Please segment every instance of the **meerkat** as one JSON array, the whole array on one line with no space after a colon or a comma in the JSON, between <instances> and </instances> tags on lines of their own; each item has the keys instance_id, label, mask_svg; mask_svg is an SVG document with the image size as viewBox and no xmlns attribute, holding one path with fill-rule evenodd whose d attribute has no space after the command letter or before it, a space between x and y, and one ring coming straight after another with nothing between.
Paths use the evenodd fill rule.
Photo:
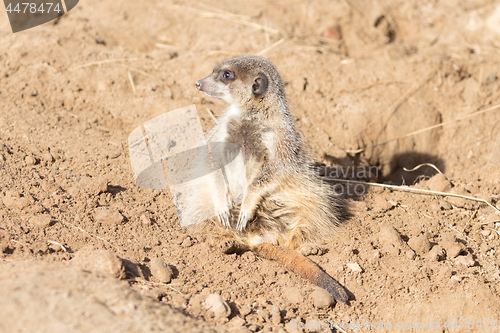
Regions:
<instances>
[{"instance_id":1,"label":"meerkat","mask_svg":"<svg viewBox=\"0 0 500 333\"><path fill-rule=\"evenodd\" d=\"M229 193L226 200L212 200L206 197L200 205L215 205L216 217L196 224L192 227L210 236L213 242L219 243L225 253L231 253L250 250L261 257L281 262L288 269L307 279L312 283L327 290L336 300L344 303L348 301L347 290L304 255L316 254L321 251L318 245L334 236L341 222L349 216L344 198L334 191L333 185L315 171L315 162L308 153L290 112L279 73L268 60L255 56L241 56L220 62L210 75L196 82L196 88L209 96L224 100L229 106L208 135L208 142L234 143L240 147L243 160L243 171L228 171L230 177L243 188L242 194L238 200L231 199Z\"/></svg>"}]
</instances>

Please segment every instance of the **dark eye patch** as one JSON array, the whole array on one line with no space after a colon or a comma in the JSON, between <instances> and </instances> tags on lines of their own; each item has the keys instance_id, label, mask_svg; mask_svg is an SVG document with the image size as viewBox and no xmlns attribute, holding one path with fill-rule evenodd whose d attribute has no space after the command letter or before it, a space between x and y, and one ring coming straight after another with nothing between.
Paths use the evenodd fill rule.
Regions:
<instances>
[{"instance_id":1,"label":"dark eye patch","mask_svg":"<svg viewBox=\"0 0 500 333\"><path fill-rule=\"evenodd\" d=\"M235 79L235 73L229 70L221 70L219 74L219 78L222 82L226 83L227 82Z\"/></svg>"}]
</instances>

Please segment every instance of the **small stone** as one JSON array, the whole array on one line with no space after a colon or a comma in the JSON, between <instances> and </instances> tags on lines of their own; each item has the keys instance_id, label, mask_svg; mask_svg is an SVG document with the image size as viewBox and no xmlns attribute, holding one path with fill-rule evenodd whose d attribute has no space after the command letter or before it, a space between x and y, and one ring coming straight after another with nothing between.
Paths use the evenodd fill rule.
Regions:
<instances>
[{"instance_id":1,"label":"small stone","mask_svg":"<svg viewBox=\"0 0 500 333\"><path fill-rule=\"evenodd\" d=\"M68 191L72 196L76 196L85 192L91 195L98 195L107 191L109 182L106 176L92 178L85 176L80 178L80 180L77 184L70 188Z\"/></svg>"},{"instance_id":2,"label":"small stone","mask_svg":"<svg viewBox=\"0 0 500 333\"><path fill-rule=\"evenodd\" d=\"M270 317L268 313L269 312L267 312L263 310L257 310L257 315L262 318L265 322L268 322Z\"/></svg>"},{"instance_id":3,"label":"small stone","mask_svg":"<svg viewBox=\"0 0 500 333\"><path fill-rule=\"evenodd\" d=\"M482 236L486 237L490 235L491 233L492 232L488 229L484 230L483 230L480 232Z\"/></svg>"},{"instance_id":4,"label":"small stone","mask_svg":"<svg viewBox=\"0 0 500 333\"><path fill-rule=\"evenodd\" d=\"M387 244L381 248L382 252L386 253L393 256L397 256L400 254L400 250L397 248L392 244Z\"/></svg>"},{"instance_id":5,"label":"small stone","mask_svg":"<svg viewBox=\"0 0 500 333\"><path fill-rule=\"evenodd\" d=\"M416 255L414 251L410 249L411 250L406 250L405 253L405 255L407 258L412 260L415 259Z\"/></svg>"},{"instance_id":6,"label":"small stone","mask_svg":"<svg viewBox=\"0 0 500 333\"><path fill-rule=\"evenodd\" d=\"M162 283L170 283L172 279L173 273L172 269L167 265L164 262L161 258L153 258L150 263L151 267L151 272L154 277Z\"/></svg>"},{"instance_id":7,"label":"small stone","mask_svg":"<svg viewBox=\"0 0 500 333\"><path fill-rule=\"evenodd\" d=\"M448 258L455 258L461 253L463 249L463 245L457 243L452 246L446 249L446 253Z\"/></svg>"},{"instance_id":8,"label":"small stone","mask_svg":"<svg viewBox=\"0 0 500 333\"><path fill-rule=\"evenodd\" d=\"M402 251L405 251L411 249L403 240L400 235L398 231L393 227L389 225L386 225L381 228L381 230L379 234L379 239L380 243L384 245L391 244L398 249Z\"/></svg>"},{"instance_id":9,"label":"small stone","mask_svg":"<svg viewBox=\"0 0 500 333\"><path fill-rule=\"evenodd\" d=\"M408 242L408 244L414 251L420 255L423 255L427 253L431 250L431 245L426 235L424 234L418 235L420 236L410 238Z\"/></svg>"},{"instance_id":10,"label":"small stone","mask_svg":"<svg viewBox=\"0 0 500 333\"><path fill-rule=\"evenodd\" d=\"M499 215L495 213L492 213L488 215L485 220L485 223L493 223L499 221L500 221L500 215Z\"/></svg>"},{"instance_id":11,"label":"small stone","mask_svg":"<svg viewBox=\"0 0 500 333\"><path fill-rule=\"evenodd\" d=\"M233 327L242 327L246 322L243 318L236 316L230 320L229 325Z\"/></svg>"},{"instance_id":12,"label":"small stone","mask_svg":"<svg viewBox=\"0 0 500 333\"><path fill-rule=\"evenodd\" d=\"M115 159L119 157L120 155L121 157L121 151L118 151L109 155L109 159Z\"/></svg>"},{"instance_id":13,"label":"small stone","mask_svg":"<svg viewBox=\"0 0 500 333\"><path fill-rule=\"evenodd\" d=\"M140 217L140 221L143 226L149 226L153 223L151 223L151 219L149 218L144 214L143 213Z\"/></svg>"},{"instance_id":14,"label":"small stone","mask_svg":"<svg viewBox=\"0 0 500 333\"><path fill-rule=\"evenodd\" d=\"M498 77L496 75L492 74L490 75L486 78L486 84L488 85L498 80Z\"/></svg>"},{"instance_id":15,"label":"small stone","mask_svg":"<svg viewBox=\"0 0 500 333\"><path fill-rule=\"evenodd\" d=\"M6 161L6 159L3 153L2 155L0 152L0 162L2 162Z\"/></svg>"},{"instance_id":16,"label":"small stone","mask_svg":"<svg viewBox=\"0 0 500 333\"><path fill-rule=\"evenodd\" d=\"M42 215L36 215L30 218L28 221L34 225L41 228L49 227L51 222L51 218L50 216L45 214L40 214Z\"/></svg>"},{"instance_id":17,"label":"small stone","mask_svg":"<svg viewBox=\"0 0 500 333\"><path fill-rule=\"evenodd\" d=\"M186 248L192 246L192 241L190 237L185 238L181 244L181 248L182 247Z\"/></svg>"},{"instance_id":18,"label":"small stone","mask_svg":"<svg viewBox=\"0 0 500 333\"><path fill-rule=\"evenodd\" d=\"M446 281L451 278L452 274L452 270L448 267L443 267L438 274L438 280L442 280Z\"/></svg>"},{"instance_id":19,"label":"small stone","mask_svg":"<svg viewBox=\"0 0 500 333\"><path fill-rule=\"evenodd\" d=\"M381 213L389 210L393 208L394 207L393 203L390 202L384 199L375 203L374 208L373 208L375 212L377 212Z\"/></svg>"},{"instance_id":20,"label":"small stone","mask_svg":"<svg viewBox=\"0 0 500 333\"><path fill-rule=\"evenodd\" d=\"M83 249L77 252L75 257L70 261L75 265L83 269L100 272L101 273L112 277L121 279L125 278L125 269L121 259L117 257L114 253L108 250L95 250L90 248L88 249Z\"/></svg>"},{"instance_id":21,"label":"small stone","mask_svg":"<svg viewBox=\"0 0 500 333\"><path fill-rule=\"evenodd\" d=\"M450 196L445 199L447 200L451 205L460 208L469 208L470 204L468 200L464 198ZM462 195L466 196L470 195L463 187L459 186L455 187L453 187L448 193Z\"/></svg>"},{"instance_id":22,"label":"small stone","mask_svg":"<svg viewBox=\"0 0 500 333\"><path fill-rule=\"evenodd\" d=\"M250 314L252 310L251 309L248 305L243 305L239 308L239 312L241 316L245 317L249 314Z\"/></svg>"},{"instance_id":23,"label":"small stone","mask_svg":"<svg viewBox=\"0 0 500 333\"><path fill-rule=\"evenodd\" d=\"M439 203L440 207L444 210L449 210L453 208L451 204L448 202L444 200L443 200L439 201Z\"/></svg>"},{"instance_id":24,"label":"small stone","mask_svg":"<svg viewBox=\"0 0 500 333\"><path fill-rule=\"evenodd\" d=\"M25 161L26 165L35 165L37 162L36 158L33 156L29 155L25 157Z\"/></svg>"},{"instance_id":25,"label":"small stone","mask_svg":"<svg viewBox=\"0 0 500 333\"><path fill-rule=\"evenodd\" d=\"M434 262L444 260L446 257L446 252L443 247L440 246L440 245L436 245L430 250L432 251L428 252L426 256L427 260Z\"/></svg>"},{"instance_id":26,"label":"small stone","mask_svg":"<svg viewBox=\"0 0 500 333\"><path fill-rule=\"evenodd\" d=\"M229 306L220 295L216 294L211 294L206 298L205 303L205 308L208 310L212 310L216 318L227 318L231 314L231 310Z\"/></svg>"},{"instance_id":27,"label":"small stone","mask_svg":"<svg viewBox=\"0 0 500 333\"><path fill-rule=\"evenodd\" d=\"M360 266L359 264L355 263L348 263L346 264L349 269L354 272L361 273L363 272L363 270Z\"/></svg>"},{"instance_id":28,"label":"small stone","mask_svg":"<svg viewBox=\"0 0 500 333\"><path fill-rule=\"evenodd\" d=\"M3 203L7 208L12 209L22 209L30 205L30 202L28 198L24 197L20 197L20 196L17 192L13 191L9 191L6 195L2 200Z\"/></svg>"},{"instance_id":29,"label":"small stone","mask_svg":"<svg viewBox=\"0 0 500 333\"><path fill-rule=\"evenodd\" d=\"M331 294L326 290L322 288L316 288L316 290L310 295L314 305L316 308L325 309L330 307L334 304L334 300Z\"/></svg>"},{"instance_id":30,"label":"small stone","mask_svg":"<svg viewBox=\"0 0 500 333\"><path fill-rule=\"evenodd\" d=\"M458 282L462 281L462 277L456 275L452 275L450 279L454 282Z\"/></svg>"},{"instance_id":31,"label":"small stone","mask_svg":"<svg viewBox=\"0 0 500 333\"><path fill-rule=\"evenodd\" d=\"M301 304L304 300L301 292L299 288L295 287L290 287L282 290L282 295L284 295L287 300L291 303Z\"/></svg>"},{"instance_id":32,"label":"small stone","mask_svg":"<svg viewBox=\"0 0 500 333\"><path fill-rule=\"evenodd\" d=\"M49 163L49 164L54 162L55 160L51 153L45 153L44 155L43 153L42 159L48 163Z\"/></svg>"},{"instance_id":33,"label":"small stone","mask_svg":"<svg viewBox=\"0 0 500 333\"><path fill-rule=\"evenodd\" d=\"M475 260L473 259L471 254L467 254L466 256L460 256L456 258L455 263L468 267L473 267L475 264Z\"/></svg>"},{"instance_id":34,"label":"small stone","mask_svg":"<svg viewBox=\"0 0 500 333\"><path fill-rule=\"evenodd\" d=\"M480 248L480 252L481 252L485 254L491 250L494 247L486 242L482 242L484 243L481 243Z\"/></svg>"},{"instance_id":35,"label":"small stone","mask_svg":"<svg viewBox=\"0 0 500 333\"><path fill-rule=\"evenodd\" d=\"M124 218L118 211L108 210L110 209L106 209L99 211L94 217L97 222L99 222L109 224L120 224L123 222Z\"/></svg>"},{"instance_id":36,"label":"small stone","mask_svg":"<svg viewBox=\"0 0 500 333\"><path fill-rule=\"evenodd\" d=\"M342 38L341 28L339 25L335 25L333 26L329 26L324 29L322 35L325 39L326 38L336 41L340 41Z\"/></svg>"},{"instance_id":37,"label":"small stone","mask_svg":"<svg viewBox=\"0 0 500 333\"><path fill-rule=\"evenodd\" d=\"M271 322L275 325L279 325L281 322L281 314L279 309L277 305L272 305L271 310Z\"/></svg>"},{"instance_id":38,"label":"small stone","mask_svg":"<svg viewBox=\"0 0 500 333\"><path fill-rule=\"evenodd\" d=\"M446 192L452 189L452 185L445 175L441 173L438 173L428 180L427 183L428 188L432 191L442 192Z\"/></svg>"}]
</instances>

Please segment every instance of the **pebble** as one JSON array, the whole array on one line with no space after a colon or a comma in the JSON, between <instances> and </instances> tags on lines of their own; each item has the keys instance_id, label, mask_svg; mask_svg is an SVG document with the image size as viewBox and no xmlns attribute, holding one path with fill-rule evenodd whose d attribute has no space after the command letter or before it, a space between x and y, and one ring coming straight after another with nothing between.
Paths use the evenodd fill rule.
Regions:
<instances>
[{"instance_id":1,"label":"pebble","mask_svg":"<svg viewBox=\"0 0 500 333\"><path fill-rule=\"evenodd\" d=\"M42 159L48 163L53 163L55 160L51 153L45 153L44 155L43 153Z\"/></svg>"},{"instance_id":2,"label":"pebble","mask_svg":"<svg viewBox=\"0 0 500 333\"><path fill-rule=\"evenodd\" d=\"M397 256L400 254L400 250L397 248L392 244L385 244L387 245L383 246L381 250L385 253L386 253L393 256Z\"/></svg>"},{"instance_id":3,"label":"pebble","mask_svg":"<svg viewBox=\"0 0 500 333\"><path fill-rule=\"evenodd\" d=\"M471 254L467 254L466 256L460 256L456 258L455 263L460 264L458 265L463 265L467 267L473 267L475 264L475 260L473 259Z\"/></svg>"},{"instance_id":4,"label":"pebble","mask_svg":"<svg viewBox=\"0 0 500 333\"><path fill-rule=\"evenodd\" d=\"M140 217L140 221L143 226L148 226L152 224L151 222L152 222L150 218L149 218L144 214L143 213Z\"/></svg>"},{"instance_id":5,"label":"pebble","mask_svg":"<svg viewBox=\"0 0 500 333\"><path fill-rule=\"evenodd\" d=\"M446 257L446 252L443 247L442 247L439 245L435 245L427 254L426 256L427 260L434 262L440 261L445 259Z\"/></svg>"},{"instance_id":6,"label":"pebble","mask_svg":"<svg viewBox=\"0 0 500 333\"><path fill-rule=\"evenodd\" d=\"M118 211L114 211L109 209L106 209L99 211L94 217L97 222L99 222L109 224L120 224L123 222L124 218Z\"/></svg>"},{"instance_id":7,"label":"pebble","mask_svg":"<svg viewBox=\"0 0 500 333\"><path fill-rule=\"evenodd\" d=\"M6 162L6 159L4 155L2 154L0 154L0 161L4 162L5 160Z\"/></svg>"},{"instance_id":8,"label":"pebble","mask_svg":"<svg viewBox=\"0 0 500 333\"><path fill-rule=\"evenodd\" d=\"M154 277L162 283L170 283L172 279L173 273L172 269L167 265L164 262L161 258L152 258L150 264L151 268L151 272Z\"/></svg>"},{"instance_id":9,"label":"pebble","mask_svg":"<svg viewBox=\"0 0 500 333\"><path fill-rule=\"evenodd\" d=\"M445 247L447 257L450 258L456 258L462 251L464 249L462 244L458 243L455 243L455 244L447 248Z\"/></svg>"},{"instance_id":10,"label":"pebble","mask_svg":"<svg viewBox=\"0 0 500 333\"><path fill-rule=\"evenodd\" d=\"M243 305L238 309L241 316L245 317L249 314L250 314L252 310L251 309L248 305Z\"/></svg>"},{"instance_id":11,"label":"pebble","mask_svg":"<svg viewBox=\"0 0 500 333\"><path fill-rule=\"evenodd\" d=\"M49 227L51 222L51 217L50 215L42 214L40 215L36 215L30 218L28 221L29 222L38 227L45 228L45 227Z\"/></svg>"},{"instance_id":12,"label":"pebble","mask_svg":"<svg viewBox=\"0 0 500 333\"><path fill-rule=\"evenodd\" d=\"M335 25L333 26L329 26L324 29L322 35L325 39L326 38L336 41L340 41L342 38L341 28L339 25Z\"/></svg>"},{"instance_id":13,"label":"pebble","mask_svg":"<svg viewBox=\"0 0 500 333\"><path fill-rule=\"evenodd\" d=\"M37 163L37 159L33 156L29 155L27 156L26 156L24 160L25 160L26 165L35 165Z\"/></svg>"},{"instance_id":14,"label":"pebble","mask_svg":"<svg viewBox=\"0 0 500 333\"><path fill-rule=\"evenodd\" d=\"M276 305L272 305L270 313L271 313L271 322L275 325L279 325L281 322L281 314L278 306Z\"/></svg>"},{"instance_id":15,"label":"pebble","mask_svg":"<svg viewBox=\"0 0 500 333\"><path fill-rule=\"evenodd\" d=\"M453 206L460 208L467 208L467 209L472 207L470 203L467 199L458 197L451 197L451 196L446 198L446 202L447 201ZM462 195L466 196L470 196L470 194L462 187L458 186L453 188L449 191L449 193Z\"/></svg>"},{"instance_id":16,"label":"pebble","mask_svg":"<svg viewBox=\"0 0 500 333\"><path fill-rule=\"evenodd\" d=\"M414 251L412 250L407 250L406 252L405 250L405 255L407 258L412 260L416 258L416 255Z\"/></svg>"},{"instance_id":17,"label":"pebble","mask_svg":"<svg viewBox=\"0 0 500 333\"><path fill-rule=\"evenodd\" d=\"M227 318L231 314L231 310L229 306L220 295L216 294L211 294L206 298L205 303L205 308L208 310L212 310L216 318Z\"/></svg>"},{"instance_id":18,"label":"pebble","mask_svg":"<svg viewBox=\"0 0 500 333\"><path fill-rule=\"evenodd\" d=\"M331 294L326 290L322 288L315 288L317 289L313 292L312 292L310 296L313 302L315 308L324 309L331 307L334 303L334 300Z\"/></svg>"},{"instance_id":19,"label":"pebble","mask_svg":"<svg viewBox=\"0 0 500 333\"><path fill-rule=\"evenodd\" d=\"M116 254L108 250L96 250L89 248L83 249L77 252L75 257L70 261L75 265L83 269L100 272L101 273L116 278L121 279L125 278L125 268L121 259L116 256Z\"/></svg>"},{"instance_id":20,"label":"pebble","mask_svg":"<svg viewBox=\"0 0 500 333\"><path fill-rule=\"evenodd\" d=\"M498 77L496 75L492 74L493 75L489 75L486 79L486 84L490 84L496 81L497 79L498 81Z\"/></svg>"},{"instance_id":21,"label":"pebble","mask_svg":"<svg viewBox=\"0 0 500 333\"><path fill-rule=\"evenodd\" d=\"M237 316L233 318L232 318L229 323L232 327L242 327L247 322L242 318Z\"/></svg>"},{"instance_id":22,"label":"pebble","mask_svg":"<svg viewBox=\"0 0 500 333\"><path fill-rule=\"evenodd\" d=\"M267 311L263 310L257 310L257 315L262 318L265 322L268 322L270 318L269 313Z\"/></svg>"},{"instance_id":23,"label":"pebble","mask_svg":"<svg viewBox=\"0 0 500 333\"><path fill-rule=\"evenodd\" d=\"M290 287L285 289L284 290L283 288L282 293L289 302L292 303L301 304L304 300L301 292L299 288L295 287Z\"/></svg>"},{"instance_id":24,"label":"pebble","mask_svg":"<svg viewBox=\"0 0 500 333\"><path fill-rule=\"evenodd\" d=\"M185 248L189 247L193 245L193 243L190 237L185 238L181 244L181 247Z\"/></svg>"},{"instance_id":25,"label":"pebble","mask_svg":"<svg viewBox=\"0 0 500 333\"><path fill-rule=\"evenodd\" d=\"M91 195L98 195L107 191L109 182L106 176L96 177L92 178L85 176L81 177L80 181L68 190L68 191L72 196L76 196L81 193L86 192Z\"/></svg>"},{"instance_id":26,"label":"pebble","mask_svg":"<svg viewBox=\"0 0 500 333\"><path fill-rule=\"evenodd\" d=\"M408 244L414 251L420 255L423 255L427 253L431 250L431 245L426 235L424 234L418 235L420 236L410 238L408 242Z\"/></svg>"},{"instance_id":27,"label":"pebble","mask_svg":"<svg viewBox=\"0 0 500 333\"><path fill-rule=\"evenodd\" d=\"M349 269L354 272L361 273L363 272L363 270L358 263L348 263L346 264Z\"/></svg>"},{"instance_id":28,"label":"pebble","mask_svg":"<svg viewBox=\"0 0 500 333\"><path fill-rule=\"evenodd\" d=\"M2 200L3 203L7 208L12 209L22 209L30 205L30 202L28 198L24 197L20 197L19 193L18 193L14 191L8 191L6 195Z\"/></svg>"},{"instance_id":29,"label":"pebble","mask_svg":"<svg viewBox=\"0 0 500 333\"><path fill-rule=\"evenodd\" d=\"M396 248L404 252L405 252L412 249L402 240L402 239L399 233L394 227L387 225L382 227L380 232L379 235L379 240L381 244L385 246L389 244L391 244Z\"/></svg>"},{"instance_id":30,"label":"pebble","mask_svg":"<svg viewBox=\"0 0 500 333\"><path fill-rule=\"evenodd\" d=\"M455 282L459 282L462 281L462 277L456 275L452 275L450 279Z\"/></svg>"},{"instance_id":31,"label":"pebble","mask_svg":"<svg viewBox=\"0 0 500 333\"><path fill-rule=\"evenodd\" d=\"M438 173L428 180L427 183L428 188L432 191L442 192L446 192L452 189L452 185L445 175L441 173Z\"/></svg>"},{"instance_id":32,"label":"pebble","mask_svg":"<svg viewBox=\"0 0 500 333\"><path fill-rule=\"evenodd\" d=\"M482 236L486 237L490 235L491 233L492 232L488 229L484 230L483 229L480 233L482 234Z\"/></svg>"},{"instance_id":33,"label":"pebble","mask_svg":"<svg viewBox=\"0 0 500 333\"><path fill-rule=\"evenodd\" d=\"M486 218L485 223L490 223L490 222L492 223L498 221L500 221L500 215L499 215L495 213L493 213L489 214Z\"/></svg>"},{"instance_id":34,"label":"pebble","mask_svg":"<svg viewBox=\"0 0 500 333\"><path fill-rule=\"evenodd\" d=\"M485 242L484 242L482 243L481 243L480 247L480 251L485 254L490 251L493 247L493 246Z\"/></svg>"}]
</instances>

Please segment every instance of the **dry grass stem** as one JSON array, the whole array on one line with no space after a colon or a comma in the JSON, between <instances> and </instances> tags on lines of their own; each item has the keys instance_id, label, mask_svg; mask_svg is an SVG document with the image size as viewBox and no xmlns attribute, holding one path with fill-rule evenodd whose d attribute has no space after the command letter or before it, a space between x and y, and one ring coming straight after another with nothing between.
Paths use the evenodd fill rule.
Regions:
<instances>
[{"instance_id":1,"label":"dry grass stem","mask_svg":"<svg viewBox=\"0 0 500 333\"><path fill-rule=\"evenodd\" d=\"M285 40L285 38L283 38L278 41L274 43L266 48L257 53L256 52L256 56L261 56L271 50L283 43Z\"/></svg>"},{"instance_id":2,"label":"dry grass stem","mask_svg":"<svg viewBox=\"0 0 500 333\"><path fill-rule=\"evenodd\" d=\"M437 172L442 174L442 173L434 164L428 163L425 163L418 165L412 169L408 169L404 167L403 166L403 170L408 172L412 172L416 170L417 170L423 166L427 166L431 167L437 171Z\"/></svg>"},{"instance_id":3,"label":"dry grass stem","mask_svg":"<svg viewBox=\"0 0 500 333\"><path fill-rule=\"evenodd\" d=\"M136 60L138 58L118 58L116 59L109 59L98 61L92 62L85 64L72 67L67 70L71 70L70 71L87 67L104 64L122 61Z\"/></svg>"}]
</instances>

